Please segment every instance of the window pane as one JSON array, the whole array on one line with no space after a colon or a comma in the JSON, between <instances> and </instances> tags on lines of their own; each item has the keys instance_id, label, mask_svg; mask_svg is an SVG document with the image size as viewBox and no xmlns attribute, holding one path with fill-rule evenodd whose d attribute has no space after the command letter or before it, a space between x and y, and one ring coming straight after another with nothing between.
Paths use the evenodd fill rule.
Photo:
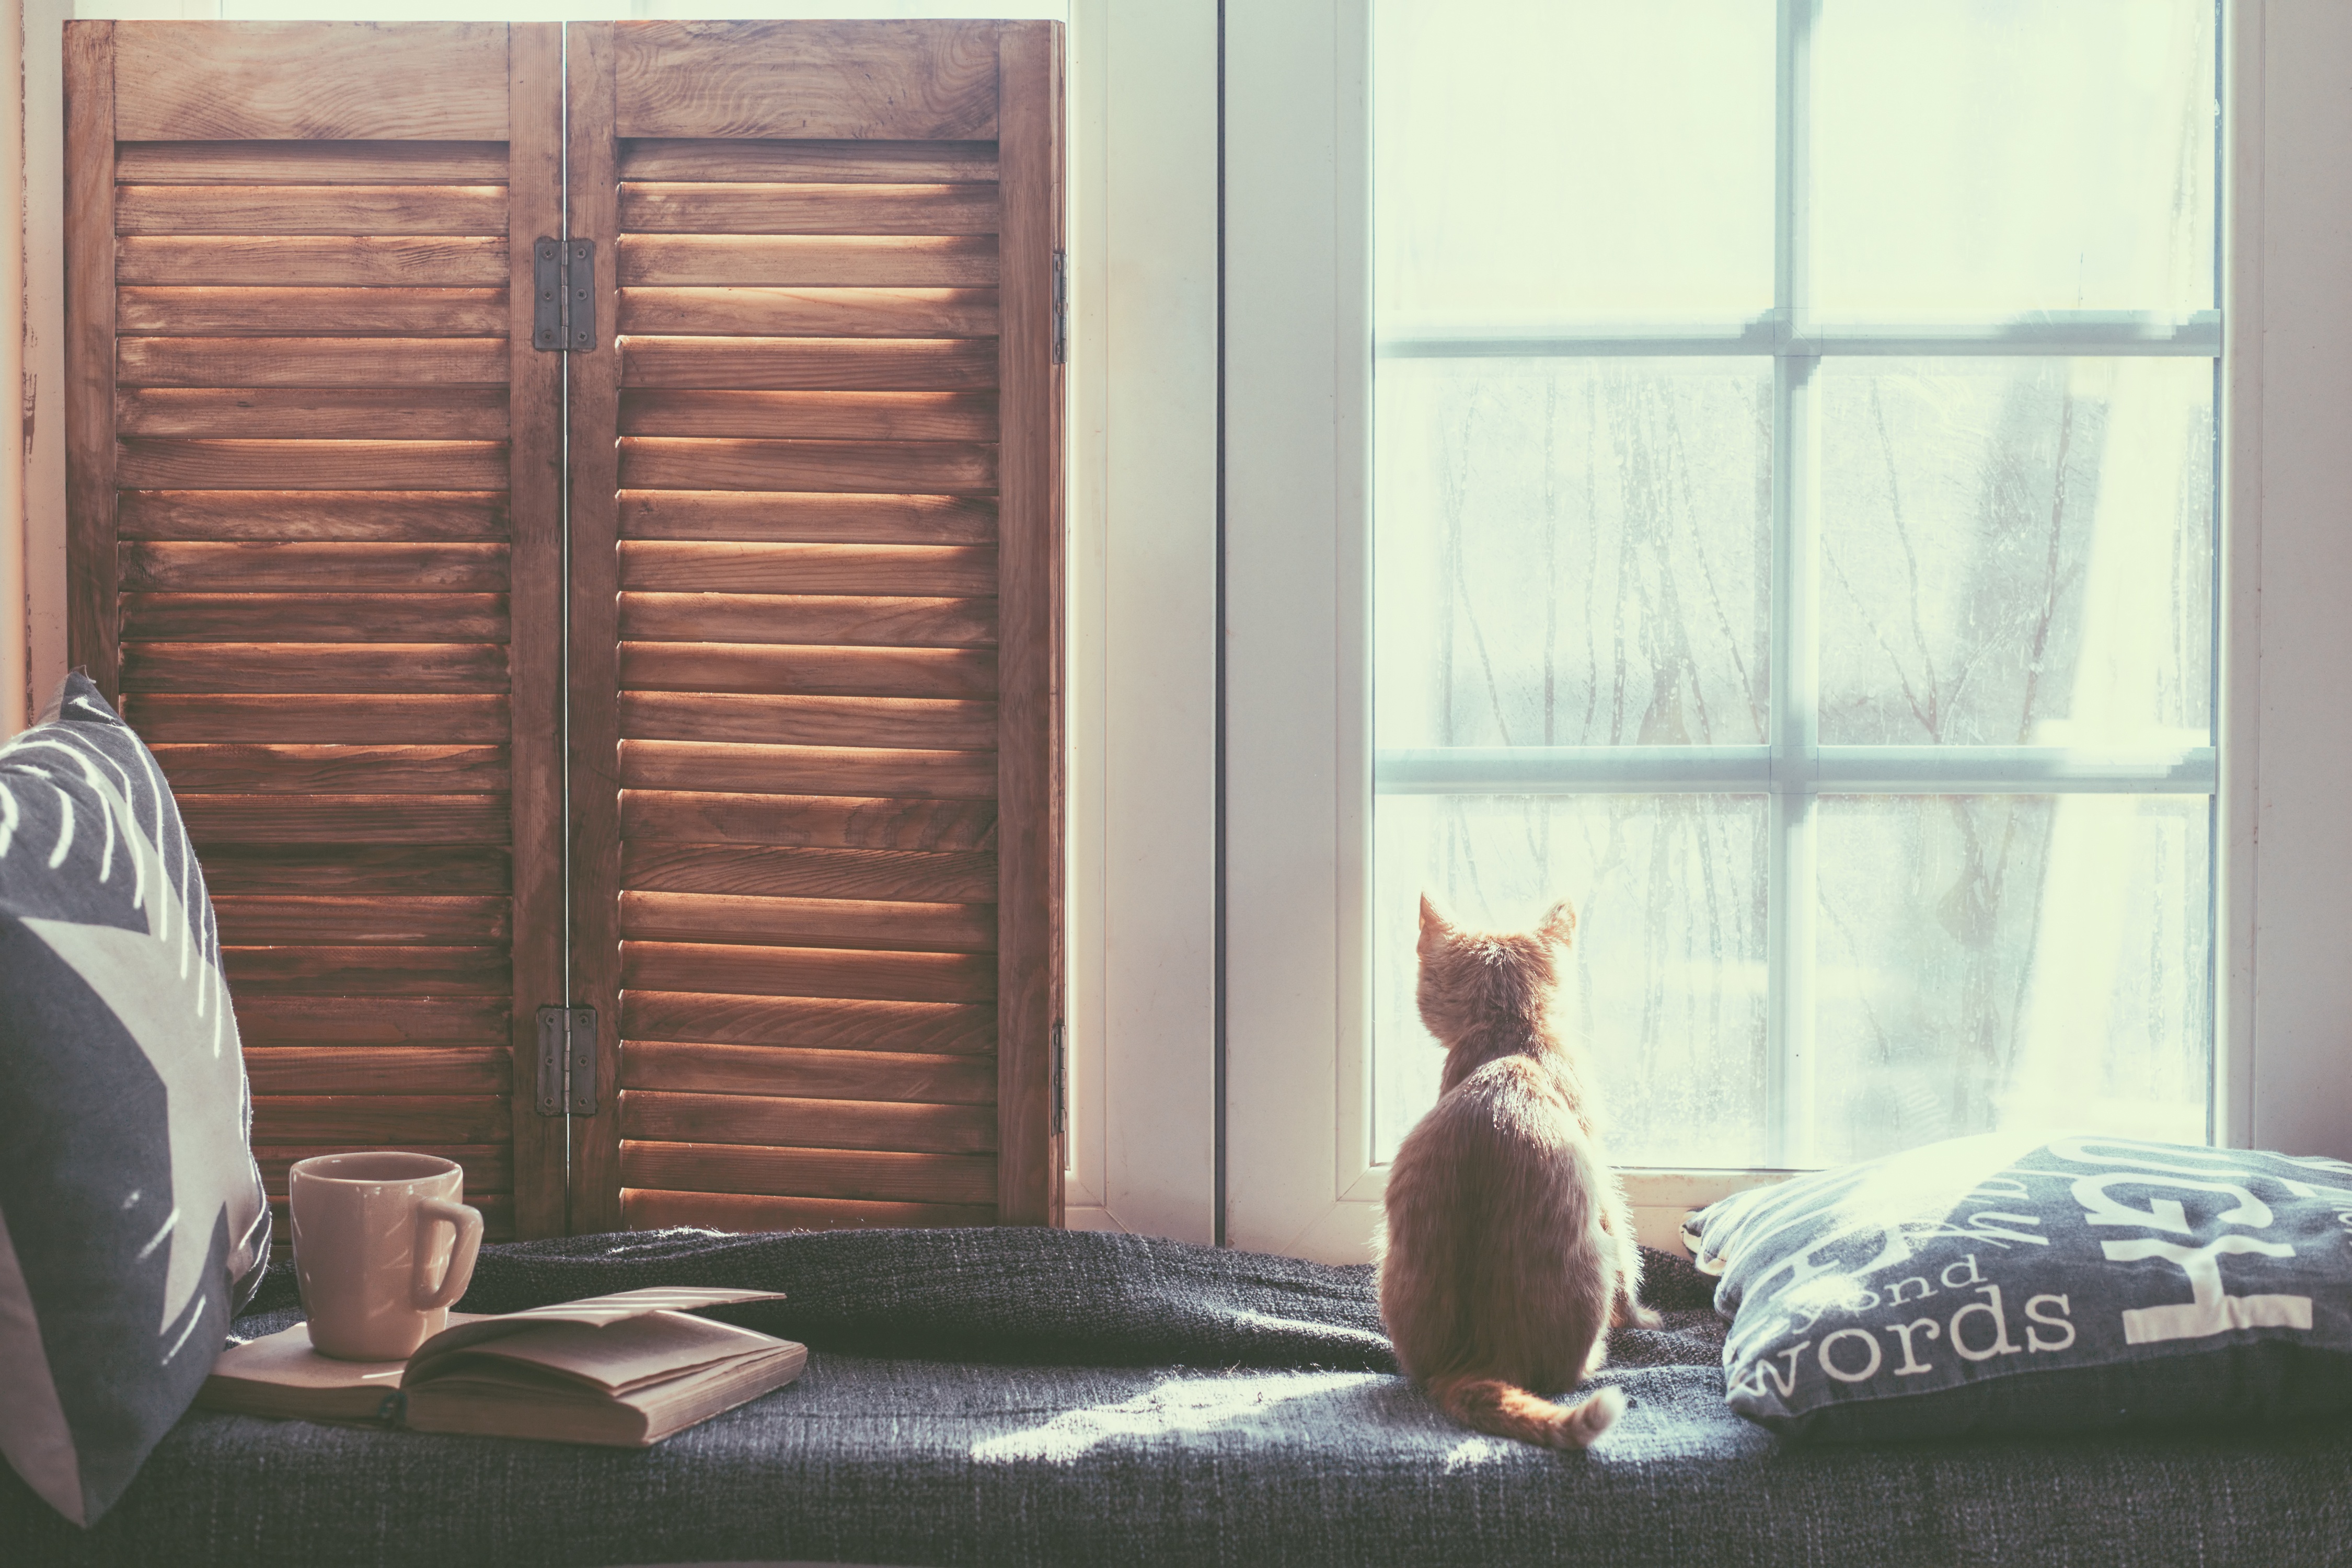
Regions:
<instances>
[{"instance_id":1,"label":"window pane","mask_svg":"<svg viewBox=\"0 0 2352 1568\"><path fill-rule=\"evenodd\" d=\"M1759 744L1766 739L1770 566L1770 365L1763 360L1386 360L1378 365L1374 515L1376 744L1388 749L1458 745Z\"/></svg>"},{"instance_id":2,"label":"window pane","mask_svg":"<svg viewBox=\"0 0 2352 1568\"><path fill-rule=\"evenodd\" d=\"M2200 359L1943 359L1825 360L1814 381L1821 444L1822 741L1832 744L2177 746L2210 743L2212 641L2212 363Z\"/></svg>"},{"instance_id":3,"label":"window pane","mask_svg":"<svg viewBox=\"0 0 2352 1568\"><path fill-rule=\"evenodd\" d=\"M1770 310L1773 291L1773 0L1376 0L1373 14L1374 246L1379 336L1564 321L1743 320Z\"/></svg>"},{"instance_id":4,"label":"window pane","mask_svg":"<svg viewBox=\"0 0 2352 1568\"><path fill-rule=\"evenodd\" d=\"M1953 1135L2061 1126L2194 1142L2206 1141L2210 1052L2210 799L2204 796L1822 797L1816 807L1819 879L1813 1163L1862 1159Z\"/></svg>"},{"instance_id":5,"label":"window pane","mask_svg":"<svg viewBox=\"0 0 2352 1568\"><path fill-rule=\"evenodd\" d=\"M1418 899L1425 890L1463 924L1493 929L1530 930L1551 902L1566 897L1580 912L1558 1021L1586 1049L1608 1110L1607 1152L1618 1164L1751 1165L1763 1158L1766 1015L1765 901L1770 809L1761 796L1383 796L1376 802L1372 929L1375 1159L1384 1162L1435 1098L1443 1055L1421 1024L1414 1003Z\"/></svg>"},{"instance_id":6,"label":"window pane","mask_svg":"<svg viewBox=\"0 0 2352 1568\"><path fill-rule=\"evenodd\" d=\"M2173 315L2215 307L2213 0L1824 0L1812 33L1812 310L1820 320L1999 318L2056 309L2144 310Z\"/></svg>"}]
</instances>

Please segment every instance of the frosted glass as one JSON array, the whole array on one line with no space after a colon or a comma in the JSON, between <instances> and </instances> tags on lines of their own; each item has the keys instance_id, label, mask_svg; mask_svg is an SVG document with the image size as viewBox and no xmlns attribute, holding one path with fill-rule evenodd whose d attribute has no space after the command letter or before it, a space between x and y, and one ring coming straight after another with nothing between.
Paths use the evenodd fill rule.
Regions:
<instances>
[{"instance_id":1,"label":"frosted glass","mask_svg":"<svg viewBox=\"0 0 2352 1568\"><path fill-rule=\"evenodd\" d=\"M2165 746L2209 744L2212 663L2212 363L2202 360L1943 359L1825 361L1814 380L1821 441L1822 738L1826 743Z\"/></svg>"},{"instance_id":2,"label":"frosted glass","mask_svg":"<svg viewBox=\"0 0 2352 1568\"><path fill-rule=\"evenodd\" d=\"M1378 336L1577 321L1740 321L1769 310L1773 296L1774 3L1761 0L1375 0L1372 13L1373 217Z\"/></svg>"},{"instance_id":3,"label":"frosted glass","mask_svg":"<svg viewBox=\"0 0 2352 1568\"><path fill-rule=\"evenodd\" d=\"M1832 1164L1983 1131L2074 1128L2197 1143L2206 1141L2210 1057L2209 797L2083 796L1821 797L1816 808L1819 883L1812 1163Z\"/></svg>"},{"instance_id":4,"label":"frosted glass","mask_svg":"<svg viewBox=\"0 0 2352 1568\"><path fill-rule=\"evenodd\" d=\"M1386 749L1458 745L1759 744L1766 738L1769 647L1771 369L1761 359L1383 360L1376 374L1374 535L1374 683L1377 744Z\"/></svg>"},{"instance_id":5,"label":"frosted glass","mask_svg":"<svg viewBox=\"0 0 2352 1568\"><path fill-rule=\"evenodd\" d=\"M1763 1159L1766 1026L1765 902L1769 809L1761 796L1385 796L1375 802L1375 858L1371 925L1375 1158L1384 1162L1434 1100L1443 1054L1421 1024L1414 1003L1418 900L1425 890L1462 923L1491 929L1530 929L1556 899L1570 900L1580 917L1559 1018L1587 1052L1608 1110L1607 1151L1619 1164L1740 1166Z\"/></svg>"},{"instance_id":6,"label":"frosted glass","mask_svg":"<svg viewBox=\"0 0 2352 1568\"><path fill-rule=\"evenodd\" d=\"M1811 33L1811 310L1820 320L2006 318L2048 310L2134 310L2173 316L2216 307L2213 0L1824 0Z\"/></svg>"}]
</instances>

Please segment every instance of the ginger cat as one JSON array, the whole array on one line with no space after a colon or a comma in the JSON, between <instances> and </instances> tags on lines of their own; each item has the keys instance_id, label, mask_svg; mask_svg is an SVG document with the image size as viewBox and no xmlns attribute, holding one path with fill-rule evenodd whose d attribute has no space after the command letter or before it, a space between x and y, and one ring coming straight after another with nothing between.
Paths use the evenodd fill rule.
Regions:
<instances>
[{"instance_id":1,"label":"ginger cat","mask_svg":"<svg viewBox=\"0 0 2352 1568\"><path fill-rule=\"evenodd\" d=\"M1607 1327L1662 1321L1637 1300L1641 1261L1628 1204L1595 1139L1596 1105L1579 1055L1553 1028L1549 1016L1561 957L1574 931L1575 913L1565 901L1553 907L1532 935L1459 931L1423 897L1420 912L1418 1005L1423 1022L1447 1051L1440 1099L1403 1142L1388 1177L1379 1291L1381 1312L1401 1364L1450 1416L1478 1430L1552 1447L1587 1447L1618 1417L1625 1400L1612 1387L1566 1407L1539 1395L1570 1389L1605 1361Z\"/></svg>"}]
</instances>

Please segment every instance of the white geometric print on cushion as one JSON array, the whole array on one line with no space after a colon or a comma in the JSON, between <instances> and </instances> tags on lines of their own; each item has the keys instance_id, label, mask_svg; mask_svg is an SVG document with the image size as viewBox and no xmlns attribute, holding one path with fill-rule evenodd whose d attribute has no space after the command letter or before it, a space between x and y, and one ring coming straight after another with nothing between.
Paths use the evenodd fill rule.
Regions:
<instances>
[{"instance_id":1,"label":"white geometric print on cushion","mask_svg":"<svg viewBox=\"0 0 2352 1568\"><path fill-rule=\"evenodd\" d=\"M1700 1268L1721 1275L1716 1308L1733 1320L1724 1349L1728 1404L1739 1413L1791 1436L1853 1440L2084 1429L2173 1422L2275 1421L2352 1414L2352 1166L2325 1159L2108 1137L1990 1134L1951 1141L1735 1194L1691 1216L1685 1233Z\"/></svg>"},{"instance_id":2,"label":"white geometric print on cushion","mask_svg":"<svg viewBox=\"0 0 2352 1568\"><path fill-rule=\"evenodd\" d=\"M77 1523L93 1523L121 1495L154 1444L187 1407L220 1351L229 1319L251 1296L268 1252L270 1214L249 1148L249 1101L212 907L172 795L153 758L81 674L68 677L54 714L0 748L0 1454L33 1490Z\"/></svg>"}]
</instances>

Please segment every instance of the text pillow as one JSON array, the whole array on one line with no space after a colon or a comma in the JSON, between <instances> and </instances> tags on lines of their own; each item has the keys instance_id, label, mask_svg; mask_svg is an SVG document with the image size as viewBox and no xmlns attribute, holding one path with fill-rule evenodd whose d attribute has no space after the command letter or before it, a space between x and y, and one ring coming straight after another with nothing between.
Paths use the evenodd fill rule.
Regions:
<instances>
[{"instance_id":1,"label":"text pillow","mask_svg":"<svg viewBox=\"0 0 2352 1568\"><path fill-rule=\"evenodd\" d=\"M0 1454L34 1490L75 1522L90 1524L120 1497L155 1443L189 1405L221 1348L230 1318L249 1299L268 1253L269 1212L249 1149L247 1089L211 905L169 789L148 750L79 673L68 680L57 715L0 747Z\"/></svg>"},{"instance_id":2,"label":"text pillow","mask_svg":"<svg viewBox=\"0 0 2352 1568\"><path fill-rule=\"evenodd\" d=\"M2352 1411L2352 1165L2324 1160L2091 1135L2047 1140L1990 1135L1958 1140L1741 1193L1693 1215L1687 1236L1701 1268L1721 1275L1716 1307L1732 1320L1724 1352L1728 1403L1738 1413L1788 1434L1844 1439L1939 1436L1972 1432L2082 1429L2176 1420L2280 1419Z\"/></svg>"}]
</instances>

